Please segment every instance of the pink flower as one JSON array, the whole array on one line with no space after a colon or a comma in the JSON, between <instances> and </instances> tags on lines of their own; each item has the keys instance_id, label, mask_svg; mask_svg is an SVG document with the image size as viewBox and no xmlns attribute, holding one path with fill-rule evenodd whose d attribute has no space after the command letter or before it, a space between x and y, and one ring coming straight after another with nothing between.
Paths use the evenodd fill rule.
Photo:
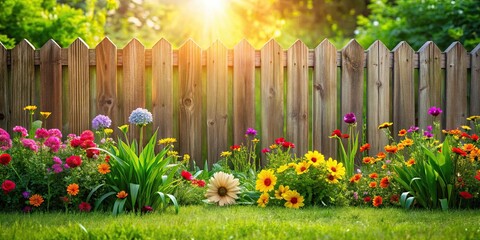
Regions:
<instances>
[{"instance_id":1,"label":"pink flower","mask_svg":"<svg viewBox=\"0 0 480 240\"><path fill-rule=\"evenodd\" d=\"M35 138L47 139L45 138L49 137L49 135L48 130L47 130L43 128L40 128L36 130L35 134Z\"/></svg>"},{"instance_id":2,"label":"pink flower","mask_svg":"<svg viewBox=\"0 0 480 240\"><path fill-rule=\"evenodd\" d=\"M58 137L54 136L49 136L44 143L45 146L49 147L52 152L57 152L61 145L61 141Z\"/></svg>"},{"instance_id":3,"label":"pink flower","mask_svg":"<svg viewBox=\"0 0 480 240\"><path fill-rule=\"evenodd\" d=\"M53 137L57 137L61 139L62 138L62 134L60 130L55 128L51 129L49 129L48 132L50 137L55 136Z\"/></svg>"},{"instance_id":4,"label":"pink flower","mask_svg":"<svg viewBox=\"0 0 480 240\"><path fill-rule=\"evenodd\" d=\"M37 152L39 147L38 146L36 142L34 140L25 138L21 140L23 146L30 149L32 151Z\"/></svg>"},{"instance_id":5,"label":"pink flower","mask_svg":"<svg viewBox=\"0 0 480 240\"><path fill-rule=\"evenodd\" d=\"M12 140L10 139L10 135L6 131L1 128L0 129L0 150L6 151L12 147Z\"/></svg>"},{"instance_id":6,"label":"pink flower","mask_svg":"<svg viewBox=\"0 0 480 240\"><path fill-rule=\"evenodd\" d=\"M23 128L25 127L19 126L15 126L13 129L14 132L20 133L22 137L24 137L28 136L28 132L27 129Z\"/></svg>"},{"instance_id":7,"label":"pink flower","mask_svg":"<svg viewBox=\"0 0 480 240\"><path fill-rule=\"evenodd\" d=\"M263 153L267 153L271 151L270 150L269 148L265 148L264 149L263 148L261 152Z\"/></svg>"},{"instance_id":8,"label":"pink flower","mask_svg":"<svg viewBox=\"0 0 480 240\"><path fill-rule=\"evenodd\" d=\"M78 207L79 207L80 212L90 212L92 207L91 206L89 203L85 202L81 202Z\"/></svg>"},{"instance_id":9,"label":"pink flower","mask_svg":"<svg viewBox=\"0 0 480 240\"><path fill-rule=\"evenodd\" d=\"M7 179L8 180L6 180L2 183L1 187L5 194L7 194L12 191L16 188L16 184L12 181Z\"/></svg>"}]
</instances>

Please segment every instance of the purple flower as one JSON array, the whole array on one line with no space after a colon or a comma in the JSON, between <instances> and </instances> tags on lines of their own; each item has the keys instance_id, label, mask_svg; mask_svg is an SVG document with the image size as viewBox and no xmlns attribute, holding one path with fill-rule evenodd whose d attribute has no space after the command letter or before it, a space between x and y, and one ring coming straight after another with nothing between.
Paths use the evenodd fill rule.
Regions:
<instances>
[{"instance_id":1,"label":"purple flower","mask_svg":"<svg viewBox=\"0 0 480 240\"><path fill-rule=\"evenodd\" d=\"M97 115L92 121L92 127L95 131L96 130L102 129L110 127L111 123L112 123L111 119L107 116L103 115Z\"/></svg>"},{"instance_id":2,"label":"purple flower","mask_svg":"<svg viewBox=\"0 0 480 240\"><path fill-rule=\"evenodd\" d=\"M59 173L63 171L62 165L60 164L53 164L52 167L53 171L58 174Z\"/></svg>"},{"instance_id":3,"label":"purple flower","mask_svg":"<svg viewBox=\"0 0 480 240\"><path fill-rule=\"evenodd\" d=\"M14 132L20 133L22 137L24 137L28 136L27 129L23 128L25 127L19 126L15 126L13 129Z\"/></svg>"},{"instance_id":4,"label":"purple flower","mask_svg":"<svg viewBox=\"0 0 480 240\"><path fill-rule=\"evenodd\" d=\"M22 139L21 141L24 147L28 148L33 151L36 152L38 151L38 147L35 141L31 139Z\"/></svg>"},{"instance_id":5,"label":"purple flower","mask_svg":"<svg viewBox=\"0 0 480 240\"><path fill-rule=\"evenodd\" d=\"M344 122L348 124L352 124L356 122L356 117L354 113L352 111L351 113L347 113L344 117Z\"/></svg>"},{"instance_id":6,"label":"purple flower","mask_svg":"<svg viewBox=\"0 0 480 240\"><path fill-rule=\"evenodd\" d=\"M424 131L424 136L427 138L432 138L433 136L433 134L432 133L428 131Z\"/></svg>"},{"instance_id":7,"label":"purple flower","mask_svg":"<svg viewBox=\"0 0 480 240\"><path fill-rule=\"evenodd\" d=\"M28 199L29 198L31 193L27 191L23 191L25 192L22 192L22 195L24 199Z\"/></svg>"},{"instance_id":8,"label":"purple flower","mask_svg":"<svg viewBox=\"0 0 480 240\"><path fill-rule=\"evenodd\" d=\"M252 128L248 128L246 131L246 135L252 136L256 136L257 135L257 131L256 130Z\"/></svg>"},{"instance_id":9,"label":"purple flower","mask_svg":"<svg viewBox=\"0 0 480 240\"><path fill-rule=\"evenodd\" d=\"M412 126L406 131L409 133L418 131L420 129L416 126Z\"/></svg>"},{"instance_id":10,"label":"purple flower","mask_svg":"<svg viewBox=\"0 0 480 240\"><path fill-rule=\"evenodd\" d=\"M134 124L138 126L145 126L150 123L154 121L153 120L152 114L146 109L138 108L134 110L129 117L129 123Z\"/></svg>"},{"instance_id":11,"label":"purple flower","mask_svg":"<svg viewBox=\"0 0 480 240\"><path fill-rule=\"evenodd\" d=\"M355 192L353 194L354 199L357 200L358 200L358 194L359 193Z\"/></svg>"},{"instance_id":12,"label":"purple flower","mask_svg":"<svg viewBox=\"0 0 480 240\"><path fill-rule=\"evenodd\" d=\"M433 128L431 125L430 125L426 127L427 131L432 132Z\"/></svg>"},{"instance_id":13,"label":"purple flower","mask_svg":"<svg viewBox=\"0 0 480 240\"><path fill-rule=\"evenodd\" d=\"M60 147L61 143L60 139L52 136L53 137L48 137L46 141L45 140L44 145L50 148L52 152L57 152Z\"/></svg>"},{"instance_id":14,"label":"purple flower","mask_svg":"<svg viewBox=\"0 0 480 240\"><path fill-rule=\"evenodd\" d=\"M429 114L435 117L442 113L442 110L439 108L434 106L432 107L428 110L428 114Z\"/></svg>"},{"instance_id":15,"label":"purple flower","mask_svg":"<svg viewBox=\"0 0 480 240\"><path fill-rule=\"evenodd\" d=\"M30 213L32 210L31 206L26 206L23 208L23 212L26 213Z\"/></svg>"},{"instance_id":16,"label":"purple flower","mask_svg":"<svg viewBox=\"0 0 480 240\"><path fill-rule=\"evenodd\" d=\"M48 130L47 130L43 128L40 128L36 130L35 134L35 138L40 138L44 139L48 137L49 137L49 135Z\"/></svg>"},{"instance_id":17,"label":"purple flower","mask_svg":"<svg viewBox=\"0 0 480 240\"><path fill-rule=\"evenodd\" d=\"M53 162L58 164L62 164L63 163L61 159L59 157L55 156L53 158Z\"/></svg>"}]
</instances>

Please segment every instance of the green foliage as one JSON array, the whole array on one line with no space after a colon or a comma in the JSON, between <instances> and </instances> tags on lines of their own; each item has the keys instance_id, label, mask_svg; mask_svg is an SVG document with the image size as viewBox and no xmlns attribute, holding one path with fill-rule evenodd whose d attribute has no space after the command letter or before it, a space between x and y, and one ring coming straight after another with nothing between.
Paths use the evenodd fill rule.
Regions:
<instances>
[{"instance_id":1,"label":"green foliage","mask_svg":"<svg viewBox=\"0 0 480 240\"><path fill-rule=\"evenodd\" d=\"M400 0L393 1L381 0L377 1L373 1L367 6L371 11L370 16L358 16L358 25L356 38L363 47L368 47L377 39L382 41L387 47L391 49L401 41L406 41L415 49L419 49L426 41L433 41L438 45L440 49L446 49L453 41L460 41L468 51L472 49L480 42L480 14L480 3L476 0L465 0L461 1L441 0L428 0L422 1Z\"/></svg>"}]
</instances>

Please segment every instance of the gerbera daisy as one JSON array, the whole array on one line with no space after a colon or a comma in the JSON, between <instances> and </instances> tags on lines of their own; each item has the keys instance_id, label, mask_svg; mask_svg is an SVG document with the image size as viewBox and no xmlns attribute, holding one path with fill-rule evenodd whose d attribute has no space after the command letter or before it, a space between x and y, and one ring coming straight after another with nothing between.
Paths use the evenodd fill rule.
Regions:
<instances>
[{"instance_id":1,"label":"gerbera daisy","mask_svg":"<svg viewBox=\"0 0 480 240\"><path fill-rule=\"evenodd\" d=\"M327 162L326 161L327 170L334 176L338 179L342 179L342 175L343 177L345 174L345 167L343 167L343 163L337 163L337 160L333 160L332 158L329 158Z\"/></svg>"},{"instance_id":2,"label":"gerbera daisy","mask_svg":"<svg viewBox=\"0 0 480 240\"><path fill-rule=\"evenodd\" d=\"M98 165L98 172L102 174L106 174L110 172L111 172L109 164L105 163L101 163L103 164Z\"/></svg>"},{"instance_id":3,"label":"gerbera daisy","mask_svg":"<svg viewBox=\"0 0 480 240\"><path fill-rule=\"evenodd\" d=\"M393 153L393 154L397 152L398 148L397 146L393 145L386 145L384 148L386 152Z\"/></svg>"},{"instance_id":4,"label":"gerbera daisy","mask_svg":"<svg viewBox=\"0 0 480 240\"><path fill-rule=\"evenodd\" d=\"M265 192L262 194L261 195L257 201L258 205L258 206L262 207L266 207L266 203L267 205L269 201L269 197L270 197L268 193L266 192Z\"/></svg>"},{"instance_id":5,"label":"gerbera daisy","mask_svg":"<svg viewBox=\"0 0 480 240\"><path fill-rule=\"evenodd\" d=\"M278 190L275 191L275 198L279 199L283 199L283 194L290 190L289 187L290 186L286 186L280 185L278 189Z\"/></svg>"},{"instance_id":6,"label":"gerbera daisy","mask_svg":"<svg viewBox=\"0 0 480 240\"><path fill-rule=\"evenodd\" d=\"M406 167L410 167L415 164L415 159L414 158L410 158L405 164L408 166Z\"/></svg>"},{"instance_id":7,"label":"gerbera daisy","mask_svg":"<svg viewBox=\"0 0 480 240\"><path fill-rule=\"evenodd\" d=\"M378 174L376 173L373 173L369 174L369 177L373 179L374 179L378 178Z\"/></svg>"},{"instance_id":8,"label":"gerbera daisy","mask_svg":"<svg viewBox=\"0 0 480 240\"><path fill-rule=\"evenodd\" d=\"M304 155L307 160L311 162L314 166L317 166L325 162L325 160L324 155L315 150L316 151L309 151Z\"/></svg>"},{"instance_id":9,"label":"gerbera daisy","mask_svg":"<svg viewBox=\"0 0 480 240\"><path fill-rule=\"evenodd\" d=\"M381 179L380 183L380 187L382 188L386 188L388 187L390 183L388 177L385 177Z\"/></svg>"},{"instance_id":10,"label":"gerbera daisy","mask_svg":"<svg viewBox=\"0 0 480 240\"><path fill-rule=\"evenodd\" d=\"M356 174L349 179L350 183L358 183L360 180L362 175L357 173L358 174Z\"/></svg>"},{"instance_id":11,"label":"gerbera daisy","mask_svg":"<svg viewBox=\"0 0 480 240\"><path fill-rule=\"evenodd\" d=\"M402 129L398 132L398 136L402 136L401 137L406 135L407 134L407 130L406 129Z\"/></svg>"},{"instance_id":12,"label":"gerbera daisy","mask_svg":"<svg viewBox=\"0 0 480 240\"><path fill-rule=\"evenodd\" d=\"M210 179L208 185L208 189L206 195L209 202L217 203L221 206L227 205L234 204L236 199L238 198L238 194L240 193L239 180L235 178L232 174L228 174L223 172L216 172Z\"/></svg>"},{"instance_id":13,"label":"gerbera daisy","mask_svg":"<svg viewBox=\"0 0 480 240\"><path fill-rule=\"evenodd\" d=\"M312 163L304 161L299 163L298 163L295 169L297 174L298 175L302 174L308 171L309 168L311 164Z\"/></svg>"},{"instance_id":14,"label":"gerbera daisy","mask_svg":"<svg viewBox=\"0 0 480 240\"><path fill-rule=\"evenodd\" d=\"M379 152L376 157L379 159L383 159L386 158L386 154L383 152Z\"/></svg>"},{"instance_id":15,"label":"gerbera daisy","mask_svg":"<svg viewBox=\"0 0 480 240\"><path fill-rule=\"evenodd\" d=\"M401 144L404 146L412 146L414 142L412 139L407 138L403 140L402 139Z\"/></svg>"},{"instance_id":16,"label":"gerbera daisy","mask_svg":"<svg viewBox=\"0 0 480 240\"><path fill-rule=\"evenodd\" d=\"M76 196L79 192L79 185L75 183L73 183L67 186L67 193L72 196Z\"/></svg>"},{"instance_id":17,"label":"gerbera daisy","mask_svg":"<svg viewBox=\"0 0 480 240\"><path fill-rule=\"evenodd\" d=\"M382 205L383 200L381 196L375 196L372 203L374 207L380 207L378 206Z\"/></svg>"},{"instance_id":18,"label":"gerbera daisy","mask_svg":"<svg viewBox=\"0 0 480 240\"><path fill-rule=\"evenodd\" d=\"M268 192L274 189L275 183L276 185L277 178L274 174L273 170L263 170L258 174L256 182L256 190L258 190L262 192Z\"/></svg>"},{"instance_id":19,"label":"gerbera daisy","mask_svg":"<svg viewBox=\"0 0 480 240\"><path fill-rule=\"evenodd\" d=\"M376 188L377 186L377 182L370 182L369 185L370 188Z\"/></svg>"},{"instance_id":20,"label":"gerbera daisy","mask_svg":"<svg viewBox=\"0 0 480 240\"><path fill-rule=\"evenodd\" d=\"M284 194L284 199L286 200L285 207L290 208L294 208L298 209L300 207L304 206L304 202L303 204L304 199L296 190L290 191L292 190L288 191Z\"/></svg>"},{"instance_id":21,"label":"gerbera daisy","mask_svg":"<svg viewBox=\"0 0 480 240\"><path fill-rule=\"evenodd\" d=\"M367 143L363 145L360 147L360 152L363 152L369 150L371 146L369 145L371 144Z\"/></svg>"},{"instance_id":22,"label":"gerbera daisy","mask_svg":"<svg viewBox=\"0 0 480 240\"><path fill-rule=\"evenodd\" d=\"M371 164L375 163L375 159L372 157L366 156L368 157L364 157L362 160L363 163L366 164Z\"/></svg>"},{"instance_id":23,"label":"gerbera daisy","mask_svg":"<svg viewBox=\"0 0 480 240\"><path fill-rule=\"evenodd\" d=\"M38 194L36 194L32 195L29 199L30 206L31 205L37 207L39 207L44 201L44 200L42 196Z\"/></svg>"}]
</instances>

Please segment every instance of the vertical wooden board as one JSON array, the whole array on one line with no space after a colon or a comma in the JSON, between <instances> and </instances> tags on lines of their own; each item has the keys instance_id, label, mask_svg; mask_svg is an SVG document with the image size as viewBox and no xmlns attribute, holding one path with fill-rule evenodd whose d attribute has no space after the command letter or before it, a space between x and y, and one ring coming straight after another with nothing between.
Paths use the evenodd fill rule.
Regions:
<instances>
[{"instance_id":1,"label":"vertical wooden board","mask_svg":"<svg viewBox=\"0 0 480 240\"><path fill-rule=\"evenodd\" d=\"M445 114L446 120L446 129L453 129L458 128L466 123L467 111L467 59L468 55L461 43L455 42L450 45L445 52L446 54L446 110Z\"/></svg>"},{"instance_id":2,"label":"vertical wooden board","mask_svg":"<svg viewBox=\"0 0 480 240\"><path fill-rule=\"evenodd\" d=\"M13 48L11 52L11 58L12 62L11 69L11 78L10 89L11 93L10 97L11 109L10 107L11 117L10 127L19 126L30 127L29 122L30 122L29 115L22 109L28 105L38 105L35 102L35 81L34 48L27 40L23 40ZM38 115L38 108L37 113Z\"/></svg>"},{"instance_id":3,"label":"vertical wooden board","mask_svg":"<svg viewBox=\"0 0 480 240\"><path fill-rule=\"evenodd\" d=\"M127 122L132 111L138 108L145 108L145 47L136 39L132 39L123 49L123 80L121 85L122 91L120 112L122 112L120 121ZM139 135L138 127L131 124L129 134L129 139L138 139ZM145 134L144 137L147 138L152 134ZM154 121L158 121L160 119L153 119Z\"/></svg>"},{"instance_id":4,"label":"vertical wooden board","mask_svg":"<svg viewBox=\"0 0 480 240\"><path fill-rule=\"evenodd\" d=\"M393 99L393 131L392 135L397 136L398 131L402 129L407 129L411 126L415 125L415 105L414 82L414 72L413 59L414 51L406 42L402 41L393 50L394 54L393 71L393 82L394 86Z\"/></svg>"},{"instance_id":5,"label":"vertical wooden board","mask_svg":"<svg viewBox=\"0 0 480 240\"><path fill-rule=\"evenodd\" d=\"M78 38L68 47L68 82L69 88L68 92L69 106L67 130L70 133L80 134L83 130L90 129L90 97L89 74L89 61L88 46L82 39Z\"/></svg>"},{"instance_id":6,"label":"vertical wooden board","mask_svg":"<svg viewBox=\"0 0 480 240\"><path fill-rule=\"evenodd\" d=\"M235 144L241 143L245 138L245 133L248 128L255 128L255 49L245 40L243 40L234 47L233 87L233 139Z\"/></svg>"},{"instance_id":7,"label":"vertical wooden board","mask_svg":"<svg viewBox=\"0 0 480 240\"><path fill-rule=\"evenodd\" d=\"M428 125L432 125L434 118L430 115L428 113L429 108L435 106L443 109L441 95L442 97L442 88L443 76L441 68L441 51L434 42L429 41L422 46L419 50L419 72L418 118L418 125L421 129L425 129ZM435 119L441 122L442 114Z\"/></svg>"},{"instance_id":8,"label":"vertical wooden board","mask_svg":"<svg viewBox=\"0 0 480 240\"><path fill-rule=\"evenodd\" d=\"M153 128L158 130L158 135L160 139L170 137L178 137L173 134L174 122L173 113L174 115L173 104L174 91L173 82L173 52L171 44L164 39L162 39L155 44L152 50L152 112L154 119L158 119L153 124Z\"/></svg>"},{"instance_id":9,"label":"vertical wooden board","mask_svg":"<svg viewBox=\"0 0 480 240\"><path fill-rule=\"evenodd\" d=\"M44 125L48 128L53 128L62 129L63 125L63 119L62 102L63 93L61 55L61 48L54 40L50 40L45 44L43 45L40 51L40 80L41 84L40 99L40 110L46 112L51 112L51 114L46 120Z\"/></svg>"},{"instance_id":10,"label":"vertical wooden board","mask_svg":"<svg viewBox=\"0 0 480 240\"><path fill-rule=\"evenodd\" d=\"M114 43L111 42L109 38L104 38L96 47L95 51L96 55L96 99L97 115L100 114L108 116L112 121L112 127L116 132L118 127L126 123L118 120L120 119L118 108L117 89L117 48Z\"/></svg>"},{"instance_id":11,"label":"vertical wooden board","mask_svg":"<svg viewBox=\"0 0 480 240\"><path fill-rule=\"evenodd\" d=\"M178 58L179 80L180 84L179 93L180 98L179 117L179 139L180 154L188 153L196 163L199 166L203 167L204 163L202 157L202 128L201 124L202 118L202 79L201 50L199 46L191 40L188 40L184 45L180 47L178 54Z\"/></svg>"},{"instance_id":12,"label":"vertical wooden board","mask_svg":"<svg viewBox=\"0 0 480 240\"><path fill-rule=\"evenodd\" d=\"M307 152L309 147L308 138L309 124L308 117L308 68L308 48L303 42L297 41L287 51L287 110L287 139L295 143L296 145L292 152L297 154L297 156L301 156Z\"/></svg>"},{"instance_id":13,"label":"vertical wooden board","mask_svg":"<svg viewBox=\"0 0 480 240\"><path fill-rule=\"evenodd\" d=\"M335 139L328 138L332 131L338 128L337 123L337 107L338 103L337 92L337 65L336 61L337 51L334 45L325 38L315 49L314 74L313 101L313 130L312 134L313 144L313 149L318 150L326 156L330 156L336 159L337 157L337 143Z\"/></svg>"},{"instance_id":14,"label":"vertical wooden board","mask_svg":"<svg viewBox=\"0 0 480 240\"><path fill-rule=\"evenodd\" d=\"M342 127L342 132L347 133L347 124L343 122L343 116L348 113L353 112L356 117L357 123L356 131L357 131L360 145L362 137L363 117L363 105L364 73L364 50L356 40L351 40L341 51L342 60L341 83L341 105Z\"/></svg>"},{"instance_id":15,"label":"vertical wooden board","mask_svg":"<svg viewBox=\"0 0 480 240\"><path fill-rule=\"evenodd\" d=\"M7 50L0 41L0 128L1 128L7 131L9 130L8 123L10 118L9 111L9 107L10 93L7 82L8 81L7 54Z\"/></svg>"},{"instance_id":16,"label":"vertical wooden board","mask_svg":"<svg viewBox=\"0 0 480 240\"><path fill-rule=\"evenodd\" d=\"M472 51L470 54L471 60L471 78L470 99L470 115L480 115L480 44L478 44Z\"/></svg>"},{"instance_id":17,"label":"vertical wooden board","mask_svg":"<svg viewBox=\"0 0 480 240\"><path fill-rule=\"evenodd\" d=\"M207 88L207 115L206 117L207 133L208 164L210 168L219 158L221 152L227 150L227 127L228 113L227 78L228 69L227 54L227 50L225 46L218 41L216 41L207 51L207 64L206 68L207 72L207 80L206 84Z\"/></svg>"},{"instance_id":18,"label":"vertical wooden board","mask_svg":"<svg viewBox=\"0 0 480 240\"><path fill-rule=\"evenodd\" d=\"M261 50L261 118L262 148L268 147L277 138L284 137L283 127L284 129L284 80L283 57L283 51L280 45L275 40L270 40ZM262 167L266 164L265 159L262 159Z\"/></svg>"},{"instance_id":19,"label":"vertical wooden board","mask_svg":"<svg viewBox=\"0 0 480 240\"><path fill-rule=\"evenodd\" d=\"M388 144L388 139L384 132L378 129L378 126L383 123L391 121L391 102L390 71L389 61L390 53L387 47L380 41L376 41L367 49L367 121L367 141L371 146L370 152L374 155L383 150L384 146Z\"/></svg>"}]
</instances>

